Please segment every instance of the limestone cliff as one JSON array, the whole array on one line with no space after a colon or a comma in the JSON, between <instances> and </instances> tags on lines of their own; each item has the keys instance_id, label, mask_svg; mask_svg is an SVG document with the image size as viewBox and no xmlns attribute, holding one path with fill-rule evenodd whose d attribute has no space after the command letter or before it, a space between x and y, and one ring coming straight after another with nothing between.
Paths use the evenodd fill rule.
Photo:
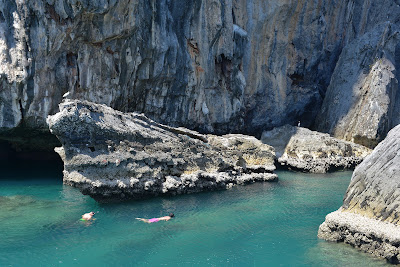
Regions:
<instances>
[{"instance_id":1,"label":"limestone cliff","mask_svg":"<svg viewBox=\"0 0 400 267\"><path fill-rule=\"evenodd\" d=\"M240 184L244 184L256 181L273 181L277 179L277 175L273 173L275 168L274 163L275 154L273 148L252 137L243 135L207 136L182 128L174 128L159 124L142 115L135 113L123 113L102 105L74 100L63 102L60 106L60 112L47 118L51 132L57 136L62 144L62 148L56 149L64 162L64 183L79 188L84 194L88 194L99 201L122 200L164 194L177 194L190 193L208 190L225 189Z\"/></svg>"},{"instance_id":2,"label":"limestone cliff","mask_svg":"<svg viewBox=\"0 0 400 267\"><path fill-rule=\"evenodd\" d=\"M399 110L400 102L395 97L399 94L396 68L400 63L399 45L400 38L397 26L387 22L378 25L371 31L346 46L342 52L325 97L321 112L318 117L317 124L320 131L331 133L336 137L373 147L384 138L389 130L400 122Z\"/></svg>"},{"instance_id":3,"label":"limestone cliff","mask_svg":"<svg viewBox=\"0 0 400 267\"><path fill-rule=\"evenodd\" d=\"M373 103L383 106L372 120L358 120L356 116L371 102L351 102L349 110L338 110L351 119L359 121L348 133L334 127L342 122L333 116L337 109L326 108L316 126L339 137L357 141L365 139L380 140L397 121L399 93L396 86L399 50L394 41L378 44L386 53L385 66L377 65L371 69L377 73L382 69L390 79L379 87L369 86L370 79L360 80L353 78L346 84L331 78L333 71L338 74L343 65L338 63L343 48L349 45L354 46L363 35L379 31L373 26L384 23L394 29L399 20L400 10L397 1L360 1L253 0L249 1L237 0L151 0L127 1L105 0L36 0L0 0L0 138L10 139L34 129L37 137L47 132L46 116L57 112L57 107L66 92L68 98L87 100L104 104L121 111L139 111L157 121L173 126L181 126L211 133L246 132L258 135L264 130L301 120L304 127L312 125L322 103L349 102L348 94L338 99L329 97L341 88L351 90L353 81L363 88L387 90L385 101ZM372 64L374 57L384 55L373 52L363 64L365 71ZM355 59L353 72L355 78L360 67L359 59ZM395 31L390 31L383 40L396 40ZM330 89L325 99L325 91L331 83ZM368 50L374 51L373 43ZM18 141L26 142L25 136ZM369 93L375 97L379 93Z\"/></svg>"},{"instance_id":4,"label":"limestone cliff","mask_svg":"<svg viewBox=\"0 0 400 267\"><path fill-rule=\"evenodd\" d=\"M351 182L345 195L343 205L339 210L328 215L325 222L320 227L318 237L333 241L343 241L352 245L360 249L385 258L394 263L400 263L400 228L399 224L400 216L400 152L400 126L397 126L390 131L388 135L360 165L355 170L352 177Z\"/></svg>"},{"instance_id":5,"label":"limestone cliff","mask_svg":"<svg viewBox=\"0 0 400 267\"><path fill-rule=\"evenodd\" d=\"M5 136L10 135L7 131L18 126L36 128L44 126L47 115L56 113L63 96L67 92L68 98L87 100L108 105L122 111L140 111L157 120L172 125L181 125L209 132L226 132L230 129L239 129L244 124L241 113L245 86L245 79L242 72L241 60L247 40L247 32L232 22L232 1L166 1L84 1L62 0L16 1L0 0L0 76L0 127Z\"/></svg>"}]
</instances>

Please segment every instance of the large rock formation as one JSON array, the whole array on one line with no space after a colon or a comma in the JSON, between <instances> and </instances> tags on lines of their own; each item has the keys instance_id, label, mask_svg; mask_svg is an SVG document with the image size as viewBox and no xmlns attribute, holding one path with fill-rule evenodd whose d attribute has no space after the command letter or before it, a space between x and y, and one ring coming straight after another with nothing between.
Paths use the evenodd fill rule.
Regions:
<instances>
[{"instance_id":1,"label":"large rock formation","mask_svg":"<svg viewBox=\"0 0 400 267\"><path fill-rule=\"evenodd\" d=\"M243 72L246 79L245 102L246 129L250 132L257 130L260 134L263 130L286 124L293 124L301 119L303 126L310 127L319 111L325 91L342 48L348 40L354 37L347 25L352 24L351 20L354 10L348 1L321 1L293 0L276 1L236 0L234 6L235 22L248 32L249 41L243 57Z\"/></svg>"},{"instance_id":2,"label":"large rock formation","mask_svg":"<svg viewBox=\"0 0 400 267\"><path fill-rule=\"evenodd\" d=\"M384 138L389 130L400 122L399 114L400 104L396 66L400 64L400 58L399 43L400 39L398 27L387 22L379 25L371 31L346 46L342 52L325 97L321 112L316 123L318 130L330 133L339 138L373 147Z\"/></svg>"},{"instance_id":3,"label":"large rock formation","mask_svg":"<svg viewBox=\"0 0 400 267\"><path fill-rule=\"evenodd\" d=\"M16 142L26 142L27 136L16 138L23 133L31 133L30 129L36 129L35 138L48 139L45 118L50 114L55 114L64 94L73 99L80 99L105 104L122 112L141 111L151 118L172 126L181 126L209 133L245 132L259 134L264 130L301 120L304 126L309 127L318 113L334 69L337 74L344 64L336 65L342 50L348 43L353 47L364 34L374 36L382 31L373 26L388 21L387 25L398 24L400 11L397 1L369 1L347 0L341 1L265 0L191 0L161 1L71 0L0 0L0 138L12 139ZM383 138L400 108L395 103L400 97L395 88L395 71L398 67L398 47L393 47L394 40L377 46L392 55L383 59L384 64L372 68L388 77L388 86L379 86L389 90L384 101L376 102L378 113L377 118L387 110L387 123L380 119L359 120L357 128L364 131L351 130L350 136L361 135L356 141L363 140L364 136L371 140ZM336 88L353 88L353 81L365 89L372 78L364 81L352 80L344 84L334 79L330 90L335 94ZM356 73L360 70L358 57L349 69ZM340 121L333 120L332 125L320 129L332 132ZM356 115L366 108L361 104L352 106ZM330 121L332 116L330 111L320 118L319 122ZM349 102L348 96L336 99L327 98L326 102L339 101ZM383 54L376 53L365 62L365 67L373 63L369 59ZM398 38L389 32L383 40ZM337 137L351 139L345 132ZM383 124L390 125L377 131ZM342 63L348 57L343 55Z\"/></svg>"},{"instance_id":4,"label":"large rock formation","mask_svg":"<svg viewBox=\"0 0 400 267\"><path fill-rule=\"evenodd\" d=\"M61 148L56 149L64 162L64 183L79 188L84 194L88 194L99 201L120 200L165 194L181 194L209 190L230 188L234 185L248 183L256 181L273 181L277 179L277 175L273 173L275 156L273 148L252 137L242 135L206 136L181 128L172 128L155 122L142 115L135 113L123 113L102 105L74 100L60 104L60 112L47 118L51 132L57 136L62 144Z\"/></svg>"},{"instance_id":5,"label":"large rock formation","mask_svg":"<svg viewBox=\"0 0 400 267\"><path fill-rule=\"evenodd\" d=\"M274 147L278 161L283 166L295 170L317 173L327 173L325 172L347 169L352 169L362 161L365 157L371 153L371 150L363 146L337 139L332 137L327 134L317 132L301 127L297 127L287 125L275 128L270 131L266 131L262 133L261 141Z\"/></svg>"},{"instance_id":6,"label":"large rock formation","mask_svg":"<svg viewBox=\"0 0 400 267\"><path fill-rule=\"evenodd\" d=\"M122 111L140 111L155 119L173 125L184 125L210 132L214 131L214 124L222 132L227 132L228 127L236 130L244 123L239 117L242 106L245 81L240 65L248 33L232 22L232 1L226 1L84 1L55 0L27 1L8 1L0 0L0 127L6 137L10 135L7 130L20 126L38 128L44 125L47 115L55 113L63 95L67 92L69 98L90 100L110 106Z\"/></svg>"},{"instance_id":7,"label":"large rock formation","mask_svg":"<svg viewBox=\"0 0 400 267\"><path fill-rule=\"evenodd\" d=\"M339 210L332 213L327 216L325 221L320 227L318 235L322 238L333 241L343 241L352 245L362 250L385 258L391 262L396 263L400 263L400 152L400 124L390 131L385 140L380 143L368 157L355 169L342 206Z\"/></svg>"}]
</instances>

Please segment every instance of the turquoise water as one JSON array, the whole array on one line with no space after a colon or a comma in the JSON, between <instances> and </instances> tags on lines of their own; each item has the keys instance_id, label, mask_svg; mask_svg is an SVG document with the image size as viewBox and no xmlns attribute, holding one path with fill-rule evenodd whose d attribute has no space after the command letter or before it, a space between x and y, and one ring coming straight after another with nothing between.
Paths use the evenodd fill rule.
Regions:
<instances>
[{"instance_id":1,"label":"turquoise water","mask_svg":"<svg viewBox=\"0 0 400 267\"><path fill-rule=\"evenodd\" d=\"M382 260L377 260L346 245L326 242L317 239L318 226L322 223L326 214L337 209L340 205L351 176L351 172L342 172L326 175L301 174L282 171L278 172L280 180L276 183L259 183L222 191L172 197L161 197L147 200L117 204L98 204L89 197L81 195L77 189L62 185L60 168L44 168L35 172L19 172L3 170L0 180L0 266L191 266L382 266L387 264ZM139 217L148 218L165 215L173 211L177 217L169 221L147 224L133 219ZM80 215L90 211L98 212L95 221L88 223L79 221Z\"/></svg>"}]
</instances>

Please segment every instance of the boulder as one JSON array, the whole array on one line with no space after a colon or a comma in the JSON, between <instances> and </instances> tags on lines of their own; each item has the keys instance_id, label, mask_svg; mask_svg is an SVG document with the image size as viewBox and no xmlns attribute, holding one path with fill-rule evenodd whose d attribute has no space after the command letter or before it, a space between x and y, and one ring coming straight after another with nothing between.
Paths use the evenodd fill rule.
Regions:
<instances>
[{"instance_id":1,"label":"boulder","mask_svg":"<svg viewBox=\"0 0 400 267\"><path fill-rule=\"evenodd\" d=\"M281 165L291 169L315 173L325 173L331 171L347 169L352 169L364 159L371 151L369 148L356 144L331 137L330 135L314 131L301 127L287 125L275 128L273 130L263 132L261 141L274 147L278 161Z\"/></svg>"},{"instance_id":2,"label":"boulder","mask_svg":"<svg viewBox=\"0 0 400 267\"><path fill-rule=\"evenodd\" d=\"M345 195L343 205L339 210L332 213L327 216L325 222L320 226L318 236L321 238L332 241L344 241L362 250L384 258L393 263L399 263L400 259L400 188L400 124L390 131L388 135L360 165L355 169L349 186Z\"/></svg>"},{"instance_id":3,"label":"boulder","mask_svg":"<svg viewBox=\"0 0 400 267\"><path fill-rule=\"evenodd\" d=\"M56 149L64 162L64 183L78 188L98 201L110 201L141 198L163 194L171 195L229 188L235 185L250 183L256 181L275 181L278 177L273 172L275 168L274 163L275 154L273 148L252 137L243 135L207 136L182 128L175 128L157 123L140 114L134 113L122 113L104 105L75 100L68 100L60 104L60 112L48 117L47 121L51 132L56 135L63 146Z\"/></svg>"}]
</instances>

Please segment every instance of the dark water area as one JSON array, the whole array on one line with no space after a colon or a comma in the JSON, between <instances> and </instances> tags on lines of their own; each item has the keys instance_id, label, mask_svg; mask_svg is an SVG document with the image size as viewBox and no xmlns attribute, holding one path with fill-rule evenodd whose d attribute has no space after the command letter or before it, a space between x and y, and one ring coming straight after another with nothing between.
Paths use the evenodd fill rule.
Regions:
<instances>
[{"instance_id":1,"label":"dark water area","mask_svg":"<svg viewBox=\"0 0 400 267\"><path fill-rule=\"evenodd\" d=\"M63 162L57 153L53 151L31 151L27 150L23 151L16 151L8 142L0 140L0 168L3 172L0 174L0 178L13 177L16 179L24 179L33 180L36 178L40 179L54 177L58 174L62 174L63 166ZM29 176L30 174L34 176Z\"/></svg>"},{"instance_id":2,"label":"dark water area","mask_svg":"<svg viewBox=\"0 0 400 267\"><path fill-rule=\"evenodd\" d=\"M351 177L351 171L320 175L279 171L279 183L258 183L246 186L235 187L230 190L210 192L172 197L159 197L151 199L114 204L99 204L89 197L83 195L76 189L62 184L62 164L58 161L31 160L14 162L10 160L2 162L0 181L0 266L164 266L340 266L386 266L385 260L378 260L347 245L327 242L317 238L317 232L326 215L340 207L342 199ZM177 217L169 221L147 224L134 219L137 217L151 218L165 215L173 211ZM89 223L78 220L82 214L90 211L97 212L95 221Z\"/></svg>"}]
</instances>

